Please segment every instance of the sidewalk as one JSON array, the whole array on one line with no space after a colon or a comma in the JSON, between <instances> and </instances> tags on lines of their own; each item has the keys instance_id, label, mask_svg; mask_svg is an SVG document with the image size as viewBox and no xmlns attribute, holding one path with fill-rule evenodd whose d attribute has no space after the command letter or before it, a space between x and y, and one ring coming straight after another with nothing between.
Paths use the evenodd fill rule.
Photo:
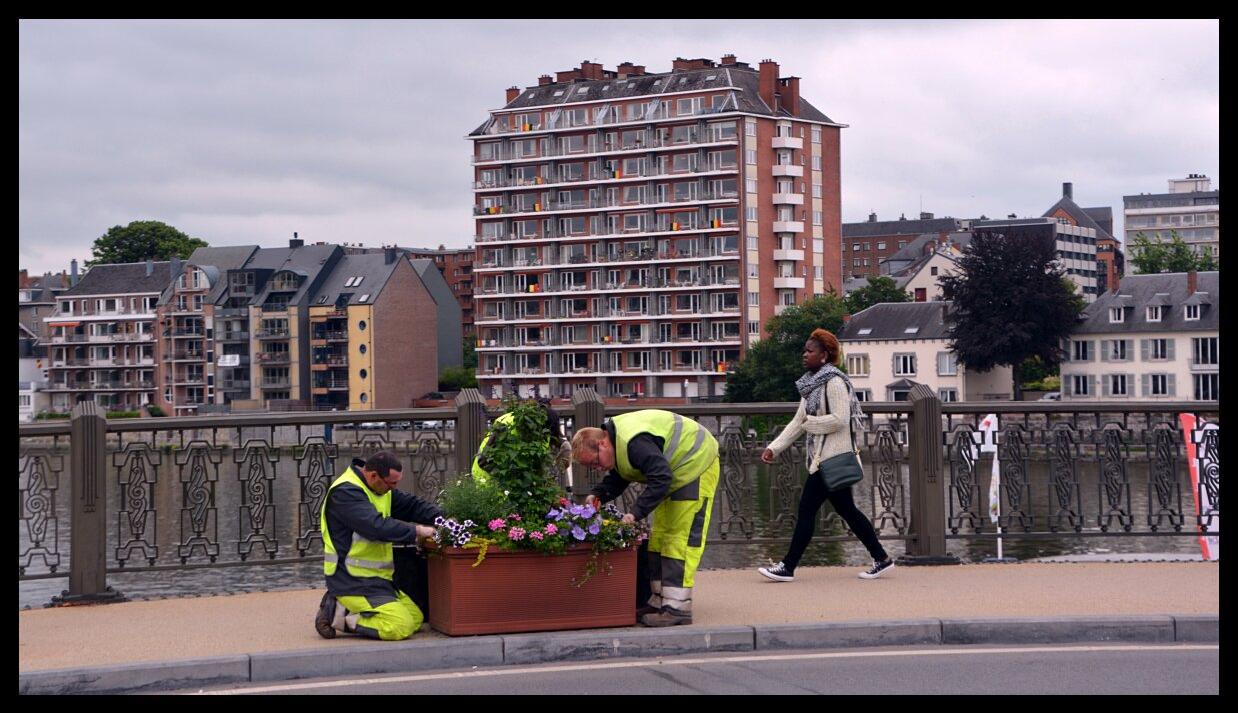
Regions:
<instances>
[{"instance_id":1,"label":"sidewalk","mask_svg":"<svg viewBox=\"0 0 1238 713\"><path fill-rule=\"evenodd\" d=\"M856 567L802 568L793 583L768 582L752 570L716 570L698 572L693 626L651 630L641 628L457 638L443 636L426 627L407 642L379 642L351 637L323 640L315 633L312 621L323 590L302 590L214 597L186 598L19 612L19 680L22 693L123 690L378 672L403 671L663 653L909 643L967 643L1060 640L1216 640L1219 568L1216 563L1188 562L1143 563L1029 563L897 568L878 581L859 580Z\"/></svg>"}]
</instances>

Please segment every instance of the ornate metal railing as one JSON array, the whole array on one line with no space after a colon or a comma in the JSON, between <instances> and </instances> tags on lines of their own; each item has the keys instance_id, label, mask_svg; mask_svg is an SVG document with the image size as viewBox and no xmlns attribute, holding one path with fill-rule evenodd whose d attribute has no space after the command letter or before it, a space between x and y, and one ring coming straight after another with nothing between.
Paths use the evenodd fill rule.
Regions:
<instances>
[{"instance_id":1,"label":"ornate metal railing","mask_svg":"<svg viewBox=\"0 0 1238 713\"><path fill-rule=\"evenodd\" d=\"M91 402L77 405L71 421L19 426L19 581L69 577L67 599L107 597L108 574L320 561L319 510L329 484L351 461L384 449L396 450L406 465L401 487L431 499L455 473L466 473L489 420L498 413L472 389L462 392L455 408L354 412L313 412L108 421ZM908 557L945 557L947 539L1038 538L1219 535L1219 429L1191 433L1200 489L1208 494L1213 508L1196 513L1180 412L1216 420L1217 402L1096 404L1003 402L941 404L927 388L907 403L867 403L861 455L868 476L853 491L883 540L904 541ZM784 544L793 530L804 477L803 439L765 466L759 456L795 412L796 403L765 404L687 404L673 409L703 424L719 440L720 476L710 536L711 546ZM581 390L572 405L556 406L570 430L638 407L605 407L591 390ZM996 525L989 520L988 481L992 458L980 421L989 413L997 413L996 452L1001 471L1001 517ZM822 517L826 543L852 539L841 520L829 509ZM592 471L574 474L573 493L583 497L603 474ZM625 509L639 496L639 484L623 495Z\"/></svg>"}]
</instances>

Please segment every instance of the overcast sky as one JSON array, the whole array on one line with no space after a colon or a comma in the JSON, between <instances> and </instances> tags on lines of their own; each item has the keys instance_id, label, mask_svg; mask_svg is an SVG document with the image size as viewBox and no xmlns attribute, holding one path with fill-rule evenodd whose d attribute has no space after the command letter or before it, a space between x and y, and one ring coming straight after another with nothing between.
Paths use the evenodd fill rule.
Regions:
<instances>
[{"instance_id":1,"label":"overcast sky","mask_svg":"<svg viewBox=\"0 0 1238 713\"><path fill-rule=\"evenodd\" d=\"M153 218L215 245L286 245L294 230L308 241L465 247L473 234L469 133L504 103L504 90L592 59L611 69L624 60L664 73L676 56L719 58L728 52L753 65L768 57L780 63L783 76L800 76L802 95L834 121L850 126L842 131L842 213L844 222L932 212L939 216L1039 216L1061 196L1061 182L1073 182L1077 204L1112 207L1120 238L1123 194L1166 192L1168 178L1203 172L1219 187L1219 45L1217 21L597 21L158 21L22 21L19 26L19 265L37 274L89 258L91 243L111 226Z\"/></svg>"}]
</instances>

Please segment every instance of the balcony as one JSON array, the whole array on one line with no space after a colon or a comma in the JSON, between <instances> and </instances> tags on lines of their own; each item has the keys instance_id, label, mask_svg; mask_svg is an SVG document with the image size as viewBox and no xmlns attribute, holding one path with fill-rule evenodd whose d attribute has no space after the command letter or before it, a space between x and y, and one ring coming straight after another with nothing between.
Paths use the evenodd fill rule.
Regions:
<instances>
[{"instance_id":1,"label":"balcony","mask_svg":"<svg viewBox=\"0 0 1238 713\"><path fill-rule=\"evenodd\" d=\"M677 142L658 139L656 135L646 134L644 138L626 143L619 141L611 143L590 138L583 150L570 152L557 145L538 155L516 155L510 151L500 150L487 157L476 156L472 158L474 165L510 162L533 162L551 159L594 157L600 155L630 152L643 152L680 149L694 146L699 147L711 145L732 146L738 144L738 137L724 137L710 133L700 133L694 132L690 140ZM627 122L632 128L648 124L650 120ZM587 130L587 127L559 127L581 131ZM656 121L674 120L680 117L665 117Z\"/></svg>"},{"instance_id":2,"label":"balcony","mask_svg":"<svg viewBox=\"0 0 1238 713\"><path fill-rule=\"evenodd\" d=\"M316 358L312 363L316 365L331 367L347 367L348 363L348 356L340 355L321 358Z\"/></svg>"},{"instance_id":3,"label":"balcony","mask_svg":"<svg viewBox=\"0 0 1238 713\"><path fill-rule=\"evenodd\" d=\"M475 192L494 192L512 189L530 188L551 189L593 183L638 183L657 178L671 179L734 173L738 171L738 164L728 165L707 162L704 166L694 165L687 171L676 171L661 167L647 167L629 172L621 169L600 169L592 170L578 177L563 177L539 178L533 181L526 179L507 178L491 181L475 181Z\"/></svg>"},{"instance_id":4,"label":"balcony","mask_svg":"<svg viewBox=\"0 0 1238 713\"><path fill-rule=\"evenodd\" d=\"M284 378L286 379L263 379L260 383L260 389L289 389L291 385L290 379Z\"/></svg>"},{"instance_id":5,"label":"balcony","mask_svg":"<svg viewBox=\"0 0 1238 713\"><path fill-rule=\"evenodd\" d=\"M165 336L171 335L174 338L202 338L206 335L204 329L198 328L193 328L181 327L168 330L165 330Z\"/></svg>"},{"instance_id":6,"label":"balcony","mask_svg":"<svg viewBox=\"0 0 1238 713\"><path fill-rule=\"evenodd\" d=\"M289 307L289 303L273 302L262 303L261 308L263 312L287 312Z\"/></svg>"},{"instance_id":7,"label":"balcony","mask_svg":"<svg viewBox=\"0 0 1238 713\"><path fill-rule=\"evenodd\" d=\"M248 317L248 307L233 307L231 308L220 308L215 311L215 316L221 318L233 318ZM252 288L249 294L252 295Z\"/></svg>"},{"instance_id":8,"label":"balcony","mask_svg":"<svg viewBox=\"0 0 1238 713\"><path fill-rule=\"evenodd\" d=\"M316 380L312 386L316 389L339 390L347 391L349 387L348 379L324 379L322 380Z\"/></svg>"},{"instance_id":9,"label":"balcony","mask_svg":"<svg viewBox=\"0 0 1238 713\"><path fill-rule=\"evenodd\" d=\"M777 149L791 149L802 150L804 146L804 140L798 137L778 136L772 137L772 148Z\"/></svg>"},{"instance_id":10,"label":"balcony","mask_svg":"<svg viewBox=\"0 0 1238 713\"><path fill-rule=\"evenodd\" d=\"M263 329L257 330L254 334L255 338L262 340L271 339L286 339L290 337L290 330L286 328L280 329Z\"/></svg>"},{"instance_id":11,"label":"balcony","mask_svg":"<svg viewBox=\"0 0 1238 713\"><path fill-rule=\"evenodd\" d=\"M801 277L774 277L774 289L787 289L791 288L798 289L803 289L805 286L805 278Z\"/></svg>"},{"instance_id":12,"label":"balcony","mask_svg":"<svg viewBox=\"0 0 1238 713\"><path fill-rule=\"evenodd\" d=\"M250 380L226 380L221 382L220 383L220 388L227 390L244 390L248 391L250 388Z\"/></svg>"},{"instance_id":13,"label":"balcony","mask_svg":"<svg viewBox=\"0 0 1238 713\"><path fill-rule=\"evenodd\" d=\"M348 341L349 336L347 330L326 330L324 331L317 331L313 333L312 339L319 341L337 342Z\"/></svg>"},{"instance_id":14,"label":"balcony","mask_svg":"<svg viewBox=\"0 0 1238 713\"><path fill-rule=\"evenodd\" d=\"M805 225L803 221L773 221L772 226L772 230L777 233L782 232L800 233L804 232Z\"/></svg>"},{"instance_id":15,"label":"balcony","mask_svg":"<svg viewBox=\"0 0 1238 713\"><path fill-rule=\"evenodd\" d=\"M263 365L267 365L286 364L290 363L290 356L288 352L260 352L255 355L256 362Z\"/></svg>"},{"instance_id":16,"label":"balcony","mask_svg":"<svg viewBox=\"0 0 1238 713\"><path fill-rule=\"evenodd\" d=\"M802 178L804 175L804 166L785 164L783 165L774 165L772 169L772 175L776 177L798 177Z\"/></svg>"},{"instance_id":17,"label":"balcony","mask_svg":"<svg viewBox=\"0 0 1238 713\"><path fill-rule=\"evenodd\" d=\"M659 200L655 197L638 203L626 203L618 197L612 199L607 197L569 201L550 200L544 203L538 201L529 206L515 206L508 204L492 206L473 206L473 215L479 217L492 216L515 217L542 216L549 214L596 211L605 209L632 210L644 210L660 208L669 208L697 204L734 202L738 200L738 192L727 191L715 193L710 191L699 191L693 197L680 200L669 197L664 200Z\"/></svg>"},{"instance_id":18,"label":"balcony","mask_svg":"<svg viewBox=\"0 0 1238 713\"><path fill-rule=\"evenodd\" d=\"M775 193L772 197L772 202L776 205L804 205L804 195L793 193Z\"/></svg>"},{"instance_id":19,"label":"balcony","mask_svg":"<svg viewBox=\"0 0 1238 713\"><path fill-rule=\"evenodd\" d=\"M219 341L233 342L249 340L249 333L246 331L226 331L218 333L216 337Z\"/></svg>"},{"instance_id":20,"label":"balcony","mask_svg":"<svg viewBox=\"0 0 1238 713\"><path fill-rule=\"evenodd\" d=\"M777 249L773 251L772 256L775 261L803 261L805 258L805 251L797 249Z\"/></svg>"}]
</instances>

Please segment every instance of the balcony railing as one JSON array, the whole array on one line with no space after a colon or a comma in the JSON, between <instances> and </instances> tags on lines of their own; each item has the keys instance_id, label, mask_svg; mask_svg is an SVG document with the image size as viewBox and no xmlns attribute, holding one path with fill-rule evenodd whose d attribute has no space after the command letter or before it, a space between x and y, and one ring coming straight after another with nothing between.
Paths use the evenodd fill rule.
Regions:
<instances>
[{"instance_id":1,"label":"balcony railing","mask_svg":"<svg viewBox=\"0 0 1238 713\"><path fill-rule=\"evenodd\" d=\"M282 329L260 329L254 332L254 336L258 339L285 339L290 337L290 330L286 328Z\"/></svg>"},{"instance_id":2,"label":"balcony railing","mask_svg":"<svg viewBox=\"0 0 1238 713\"><path fill-rule=\"evenodd\" d=\"M738 169L738 165L707 163L703 165L694 165L686 170L676 170L663 166L650 166L629 172L622 169L610 169L595 167L578 177L555 176L532 179L505 177L495 181L476 181L474 185L478 191L497 190L508 188L538 188L551 189L583 183L606 182L637 182L645 179L658 178L688 178L707 173L735 173Z\"/></svg>"},{"instance_id":3,"label":"balcony railing","mask_svg":"<svg viewBox=\"0 0 1238 713\"><path fill-rule=\"evenodd\" d=\"M533 216L568 211L606 209L635 210L659 207L671 207L696 203L734 201L738 199L738 191L696 191L693 195L677 199L672 194L665 197L652 197L636 203L625 202L620 198L598 197L579 200L550 200L545 203L535 202L531 205L517 206L507 203L491 206L474 206L473 211L474 216Z\"/></svg>"},{"instance_id":4,"label":"balcony railing","mask_svg":"<svg viewBox=\"0 0 1238 713\"><path fill-rule=\"evenodd\" d=\"M263 379L260 383L260 388L265 389L286 389L291 387L291 383L290 379Z\"/></svg>"},{"instance_id":5,"label":"balcony railing","mask_svg":"<svg viewBox=\"0 0 1238 713\"><path fill-rule=\"evenodd\" d=\"M347 341L349 337L347 330L327 330L325 331L315 331L313 334L312 339L316 340L337 341Z\"/></svg>"},{"instance_id":6,"label":"balcony railing","mask_svg":"<svg viewBox=\"0 0 1238 713\"><path fill-rule=\"evenodd\" d=\"M255 357L258 363L265 364L273 364L290 363L290 354L287 352L258 352Z\"/></svg>"}]
</instances>

